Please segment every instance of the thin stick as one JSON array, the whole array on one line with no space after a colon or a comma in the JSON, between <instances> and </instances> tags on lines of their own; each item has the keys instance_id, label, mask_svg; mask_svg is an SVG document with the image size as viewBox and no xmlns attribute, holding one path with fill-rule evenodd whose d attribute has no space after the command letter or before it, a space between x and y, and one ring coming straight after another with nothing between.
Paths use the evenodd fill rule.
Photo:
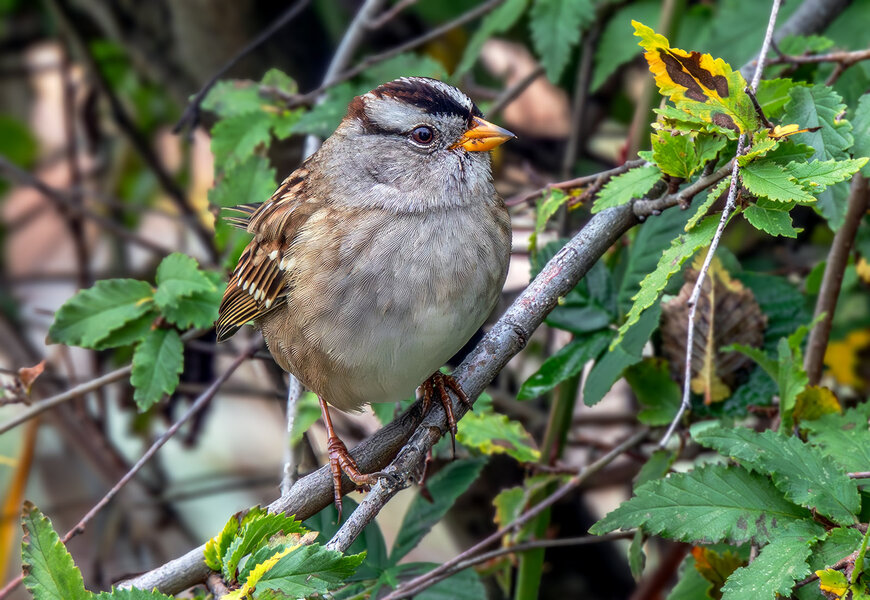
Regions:
<instances>
[{"instance_id":1,"label":"thin stick","mask_svg":"<svg viewBox=\"0 0 870 600\"><path fill-rule=\"evenodd\" d=\"M808 376L810 385L817 385L821 377L825 352L828 345L830 333L844 274L862 216L867 211L870 194L867 178L858 173L853 178L848 202L847 213L843 224L836 232L828 257L814 312L814 321L819 320L811 331L808 339L804 364L804 368Z\"/></svg>"},{"instance_id":2,"label":"thin stick","mask_svg":"<svg viewBox=\"0 0 870 600\"><path fill-rule=\"evenodd\" d=\"M284 463L282 472L281 489L282 496L288 495L292 486L295 482L296 478L296 461L294 455L294 445L292 441L292 435L298 408L298 402L303 392L303 388L300 381L293 375L289 373L286 409L286 417L287 421L286 436L284 451Z\"/></svg>"},{"instance_id":3,"label":"thin stick","mask_svg":"<svg viewBox=\"0 0 870 600\"><path fill-rule=\"evenodd\" d=\"M544 500L527 510L514 520L447 562L429 572L402 584L392 592L383 598L383 600L397 600L416 594L446 577L449 570L478 553L485 548L501 539L503 535L523 525L564 497L627 450L644 440L649 432L644 428L616 446L609 452L583 469ZM351 521L365 504L375 495L377 488L382 487L379 482L354 513L327 546L343 550L340 543L334 543L344 529L349 528Z\"/></svg>"},{"instance_id":4,"label":"thin stick","mask_svg":"<svg viewBox=\"0 0 870 600\"><path fill-rule=\"evenodd\" d=\"M500 113L507 106L522 94L528 86L544 74L545 70L542 65L538 65L534 70L505 90L494 100L487 113L490 118L496 114Z\"/></svg>"},{"instance_id":5,"label":"thin stick","mask_svg":"<svg viewBox=\"0 0 870 600\"><path fill-rule=\"evenodd\" d=\"M743 153L747 139L746 133L739 136L735 158L732 163L731 180L727 200L719 224L709 247L703 264L688 302L689 312L688 318L685 365L682 400L679 410L658 445L663 448L669 440L690 404L692 369L692 354L697 304L705 278L722 235L730 217L735 208L739 174L739 162L735 159ZM758 63L749 88L752 93L756 91L762 75L766 58L771 42L778 12L781 4L781 0L773 0L768 24L759 56Z\"/></svg>"},{"instance_id":6,"label":"thin stick","mask_svg":"<svg viewBox=\"0 0 870 600\"><path fill-rule=\"evenodd\" d=\"M285 11L281 16L262 31L249 43L229 59L208 81L189 102L179 120L172 129L173 133L178 134L188 125L191 133L199 121L200 107L203 100L211 89L223 75L243 58L279 31L301 12L308 4L310 0L298 0L295 4Z\"/></svg>"}]
</instances>

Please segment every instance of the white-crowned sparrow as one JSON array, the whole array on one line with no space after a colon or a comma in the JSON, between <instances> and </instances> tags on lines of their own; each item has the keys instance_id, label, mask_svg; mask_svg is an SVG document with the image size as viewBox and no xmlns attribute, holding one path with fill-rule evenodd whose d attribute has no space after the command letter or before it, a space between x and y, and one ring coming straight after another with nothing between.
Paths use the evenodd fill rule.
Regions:
<instances>
[{"instance_id":1,"label":"white-crowned sparrow","mask_svg":"<svg viewBox=\"0 0 870 600\"><path fill-rule=\"evenodd\" d=\"M329 436L329 455L339 509L341 471L362 487L373 482L374 475L363 475L334 432L326 403L343 410L359 410L368 402L392 402L409 397L424 380L424 399L437 395L449 410L445 384L464 397L457 383L437 370L468 341L494 308L506 276L511 244L510 222L505 206L493 187L489 150L515 136L483 119L476 105L461 91L438 80L412 77L386 83L352 101L345 118L323 146L283 182L267 203L236 207L243 215L229 220L254 234L231 277L219 311L216 334L222 342L251 319L261 329L269 349L278 364L318 395ZM452 432L456 432L452 411L448 410Z\"/></svg>"}]
</instances>

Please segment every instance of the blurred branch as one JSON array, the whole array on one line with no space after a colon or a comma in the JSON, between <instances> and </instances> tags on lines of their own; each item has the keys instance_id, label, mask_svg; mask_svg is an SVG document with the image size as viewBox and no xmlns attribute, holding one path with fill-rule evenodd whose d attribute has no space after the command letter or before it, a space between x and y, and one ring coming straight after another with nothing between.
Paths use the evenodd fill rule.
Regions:
<instances>
[{"instance_id":1,"label":"blurred branch","mask_svg":"<svg viewBox=\"0 0 870 600\"><path fill-rule=\"evenodd\" d=\"M814 312L814 320L820 319L811 331L808 339L804 364L809 380L809 385L817 385L821 377L824 357L828 343L834 315L841 288L843 277L860 223L870 204L870 192L867 179L858 172L852 180L846 215L843 223L836 233L827 260Z\"/></svg>"},{"instance_id":2,"label":"blurred branch","mask_svg":"<svg viewBox=\"0 0 870 600\"><path fill-rule=\"evenodd\" d=\"M735 208L739 176L739 162L735 159L743 153L747 143L747 134L743 132L738 139L735 157L732 161L731 179L727 199L716 231L709 246L702 266L687 304L689 309L687 325L685 367L681 404L665 434L660 441L659 446L664 448L690 404L694 331L697 305L707 273L726 226ZM757 90L764 67L765 58L772 42L775 24L782 0L773 0L767 28L762 43L757 66L748 89L753 94Z\"/></svg>"},{"instance_id":3,"label":"blurred branch","mask_svg":"<svg viewBox=\"0 0 870 600\"><path fill-rule=\"evenodd\" d=\"M185 108L179 120L172 129L173 133L179 134L186 126L191 133L200 121L200 107L203 100L211 89L223 75L243 58L279 31L294 18L309 4L310 0L299 0L288 9L277 19L261 32L249 43L245 46L225 63L193 97Z\"/></svg>"},{"instance_id":4,"label":"blurred branch","mask_svg":"<svg viewBox=\"0 0 870 600\"><path fill-rule=\"evenodd\" d=\"M369 20L366 24L366 28L373 30L381 28L387 23L398 15L402 11L418 2L418 0L399 0L395 5L385 10L378 16Z\"/></svg>"},{"instance_id":5,"label":"blurred branch","mask_svg":"<svg viewBox=\"0 0 870 600\"><path fill-rule=\"evenodd\" d=\"M80 22L71 12L65 0L49 0L62 27L68 34L69 41L100 91L109 103L111 115L121 131L127 138L135 151L155 175L160 185L182 214L188 219L187 223L201 242L212 262L218 263L218 253L214 244L214 236L203 223L184 192L167 170L149 142L138 128L110 84L90 50Z\"/></svg>"},{"instance_id":6,"label":"blurred branch","mask_svg":"<svg viewBox=\"0 0 870 600\"><path fill-rule=\"evenodd\" d=\"M489 118L500 112L524 92L528 86L545 73L545 69L542 65L538 65L534 70L505 90L496 98L487 112Z\"/></svg>"},{"instance_id":7,"label":"blurred branch","mask_svg":"<svg viewBox=\"0 0 870 600\"><path fill-rule=\"evenodd\" d=\"M544 500L525 511L517 518L452 559L429 572L402 584L392 592L383 598L383 600L396 600L412 596L442 580L457 570L458 565L479 553L483 549L498 541L507 533L520 527L567 495L589 478L614 460L627 450L642 442L648 434L648 429L644 429L632 435L612 450L580 471ZM381 486L380 482L373 488L350 518L329 543L328 547L345 551L351 542L347 542L347 546L336 540L351 523L354 518L367 503L375 503L369 500L376 497Z\"/></svg>"},{"instance_id":8,"label":"blurred branch","mask_svg":"<svg viewBox=\"0 0 870 600\"><path fill-rule=\"evenodd\" d=\"M96 223L102 228L124 240L131 242L161 255L170 254L170 250L143 237L112 220L92 212L77 202L63 191L50 186L35 176L15 165L4 156L0 155L0 173L18 183L35 189L41 193L69 215L79 215Z\"/></svg>"}]
</instances>

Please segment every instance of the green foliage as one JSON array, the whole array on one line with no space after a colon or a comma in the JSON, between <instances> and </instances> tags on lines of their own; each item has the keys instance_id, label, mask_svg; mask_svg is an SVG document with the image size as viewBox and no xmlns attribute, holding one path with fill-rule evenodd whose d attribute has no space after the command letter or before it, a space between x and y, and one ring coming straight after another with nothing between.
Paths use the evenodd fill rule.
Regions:
<instances>
[{"instance_id":1,"label":"green foliage","mask_svg":"<svg viewBox=\"0 0 870 600\"><path fill-rule=\"evenodd\" d=\"M591 84L592 91L597 91L620 66L628 62L640 53L636 45L626 43L626 38L632 32L631 19L643 22L657 22L660 11L660 3L656 0L643 0L623 7L610 18L605 25L595 51L594 68L594 73Z\"/></svg>"},{"instance_id":2,"label":"green foliage","mask_svg":"<svg viewBox=\"0 0 870 600\"><path fill-rule=\"evenodd\" d=\"M810 445L793 436L784 436L770 430L760 433L741 427L730 428L708 427L695 432L693 437L700 443L736 460L747 469L770 476L775 486L792 502L805 506L837 523L845 525L853 523L860 506L857 486L840 465L827 459L818 448Z\"/></svg>"},{"instance_id":3,"label":"green foliage","mask_svg":"<svg viewBox=\"0 0 870 600\"><path fill-rule=\"evenodd\" d=\"M774 539L790 524L810 519L811 512L787 501L768 478L735 466L703 465L687 473L673 473L662 479L648 482L636 489L636 495L600 520L589 531L597 535L618 529L641 528L646 532L681 541L700 543L713 543L723 541L738 543L748 541L763 543Z\"/></svg>"},{"instance_id":4,"label":"green foliage","mask_svg":"<svg viewBox=\"0 0 870 600\"><path fill-rule=\"evenodd\" d=\"M268 114L263 111L243 113L220 119L212 129L211 148L214 155L216 165L224 169L231 167L241 162L251 155L258 146L267 146L270 140L271 132L271 121Z\"/></svg>"},{"instance_id":5,"label":"green foliage","mask_svg":"<svg viewBox=\"0 0 870 600\"><path fill-rule=\"evenodd\" d=\"M855 158L870 157L870 93L865 93L859 100L852 119L854 140L854 144L852 148L852 154ZM865 177L870 175L870 165L866 164L862 169L862 173Z\"/></svg>"},{"instance_id":6,"label":"green foliage","mask_svg":"<svg viewBox=\"0 0 870 600\"><path fill-rule=\"evenodd\" d=\"M539 200L536 213L536 223L535 228L530 238L529 243L530 251L535 253L537 242L537 238L544 230L548 221L553 217L561 206L571 198L561 190L554 188L547 191L547 193Z\"/></svg>"},{"instance_id":7,"label":"green foliage","mask_svg":"<svg viewBox=\"0 0 870 600\"><path fill-rule=\"evenodd\" d=\"M789 92L789 102L785 105L784 123L798 123L801 128L820 128L816 131L801 133L792 136L795 142L807 144L815 149L813 160L848 159L846 150L853 145L852 126L848 120L840 118L846 108L841 97L828 86L820 85L811 86L795 86Z\"/></svg>"},{"instance_id":8,"label":"green foliage","mask_svg":"<svg viewBox=\"0 0 870 600\"><path fill-rule=\"evenodd\" d=\"M612 178L598 193L592 212L596 213L605 209L625 204L636 198L642 198L661 178L661 171L655 164L635 168Z\"/></svg>"},{"instance_id":9,"label":"green foliage","mask_svg":"<svg viewBox=\"0 0 870 600\"><path fill-rule=\"evenodd\" d=\"M517 396L517 400L528 400L536 398L548 392L567 379L579 374L587 362L595 358L607 347L611 334L607 331L600 331L578 338L565 346L546 360L537 371L524 382Z\"/></svg>"},{"instance_id":10,"label":"green foliage","mask_svg":"<svg viewBox=\"0 0 870 600\"><path fill-rule=\"evenodd\" d=\"M530 27L532 41L550 80L557 83L569 60L572 49L578 43L583 28L594 18L595 8L590 0L534 0L530 13Z\"/></svg>"},{"instance_id":11,"label":"green foliage","mask_svg":"<svg viewBox=\"0 0 870 600\"><path fill-rule=\"evenodd\" d=\"M804 230L794 227L788 210L778 210L776 204L770 203L763 206L759 204L752 205L746 208L742 213L745 218L753 227L770 235L797 238L797 234Z\"/></svg>"},{"instance_id":12,"label":"green foliage","mask_svg":"<svg viewBox=\"0 0 870 600\"><path fill-rule=\"evenodd\" d=\"M161 399L164 394L172 394L179 382L179 376L183 369L183 344L176 330L168 329L153 329L136 348L133 359L131 382L135 389L134 398L140 411L144 412Z\"/></svg>"},{"instance_id":13,"label":"green foliage","mask_svg":"<svg viewBox=\"0 0 870 600\"><path fill-rule=\"evenodd\" d=\"M275 169L271 167L268 160L264 157L252 154L239 163L228 168L214 187L209 190L208 195L209 201L216 206L226 207L257 202L261 202L270 197L277 187Z\"/></svg>"},{"instance_id":14,"label":"green foliage","mask_svg":"<svg viewBox=\"0 0 870 600\"><path fill-rule=\"evenodd\" d=\"M768 198L773 201L784 202L801 202L810 203L815 201L815 197L804 189L791 174L778 164L771 162L753 162L740 170L741 181L746 188L755 195Z\"/></svg>"},{"instance_id":15,"label":"green foliage","mask_svg":"<svg viewBox=\"0 0 870 600\"><path fill-rule=\"evenodd\" d=\"M486 462L484 459L469 459L449 463L443 469L427 480L427 488L431 495L431 500L425 498L419 493L414 499L406 512L389 557L390 563L396 564L411 551L454 504L458 497L464 493L477 478Z\"/></svg>"},{"instance_id":16,"label":"green foliage","mask_svg":"<svg viewBox=\"0 0 870 600\"><path fill-rule=\"evenodd\" d=\"M533 462L539 459L541 453L536 447L533 439L519 422L509 419L506 415L490 410L485 411L477 410L465 415L458 425L458 430L456 436L457 441L469 448L473 448L487 455L506 453L520 462Z\"/></svg>"},{"instance_id":17,"label":"green foliage","mask_svg":"<svg viewBox=\"0 0 870 600\"><path fill-rule=\"evenodd\" d=\"M842 414L830 414L811 421L801 421L801 428L807 431L807 438L809 442L819 447L825 456L840 463L847 471L865 471L870 463L870 430L867 425L870 414L870 403L865 402L847 410Z\"/></svg>"},{"instance_id":18,"label":"green foliage","mask_svg":"<svg viewBox=\"0 0 870 600\"><path fill-rule=\"evenodd\" d=\"M161 261L156 274L157 289L154 295L154 300L161 309L171 306L176 306L179 300L198 292L215 292L215 286L203 272L199 270L196 260L188 256L176 252L171 254Z\"/></svg>"},{"instance_id":19,"label":"green foliage","mask_svg":"<svg viewBox=\"0 0 870 600\"><path fill-rule=\"evenodd\" d=\"M24 529L24 536L22 542L22 566L24 573L24 585L33 596L39 600L84 600L92 595L85 590L81 572L75 566L72 558L53 529L50 521L33 504L25 503L22 515L22 525Z\"/></svg>"},{"instance_id":20,"label":"green foliage","mask_svg":"<svg viewBox=\"0 0 870 600\"><path fill-rule=\"evenodd\" d=\"M637 415L639 421L651 426L665 425L670 423L677 411L681 403L681 395L680 388L671 377L667 363L663 359L648 358L627 368L624 373L626 379L640 404L644 407Z\"/></svg>"},{"instance_id":21,"label":"green foliage","mask_svg":"<svg viewBox=\"0 0 870 600\"><path fill-rule=\"evenodd\" d=\"M526 10L529 0L507 0L489 13L482 21L466 45L463 55L454 73L455 77L461 76L468 71L479 57L484 43L493 35L506 32L515 24Z\"/></svg>"},{"instance_id":22,"label":"green foliage","mask_svg":"<svg viewBox=\"0 0 870 600\"><path fill-rule=\"evenodd\" d=\"M689 134L677 134L666 131L661 131L652 136L652 145L653 157L656 164L663 173L676 177L689 178L705 164L714 158L726 146L726 139L721 137L703 136L696 136Z\"/></svg>"},{"instance_id":23,"label":"green foliage","mask_svg":"<svg viewBox=\"0 0 870 600\"><path fill-rule=\"evenodd\" d=\"M747 566L739 568L729 577L723 588L722 600L739 600L745 598L773 598L778 595L787 596L796 582L809 574L807 559L811 551L810 542L781 537L763 547L757 558Z\"/></svg>"}]
</instances>

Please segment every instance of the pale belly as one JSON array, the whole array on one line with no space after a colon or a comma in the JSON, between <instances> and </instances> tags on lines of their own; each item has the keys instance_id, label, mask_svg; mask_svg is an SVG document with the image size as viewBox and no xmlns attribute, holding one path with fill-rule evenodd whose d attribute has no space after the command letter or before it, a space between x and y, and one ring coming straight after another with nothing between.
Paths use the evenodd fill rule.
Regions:
<instances>
[{"instance_id":1,"label":"pale belly","mask_svg":"<svg viewBox=\"0 0 870 600\"><path fill-rule=\"evenodd\" d=\"M510 250L509 231L500 229L497 235L482 234L481 214L446 214L426 227L390 214L389 222L372 225L378 236L361 230L344 241L331 271L310 269L299 276L312 278L314 285L305 286L310 293L291 292L287 308L301 325L289 336L286 368L331 404L343 410L355 410L370 402L392 402L412 396L416 387L437 370L467 342L495 307L504 281Z\"/></svg>"}]
</instances>

